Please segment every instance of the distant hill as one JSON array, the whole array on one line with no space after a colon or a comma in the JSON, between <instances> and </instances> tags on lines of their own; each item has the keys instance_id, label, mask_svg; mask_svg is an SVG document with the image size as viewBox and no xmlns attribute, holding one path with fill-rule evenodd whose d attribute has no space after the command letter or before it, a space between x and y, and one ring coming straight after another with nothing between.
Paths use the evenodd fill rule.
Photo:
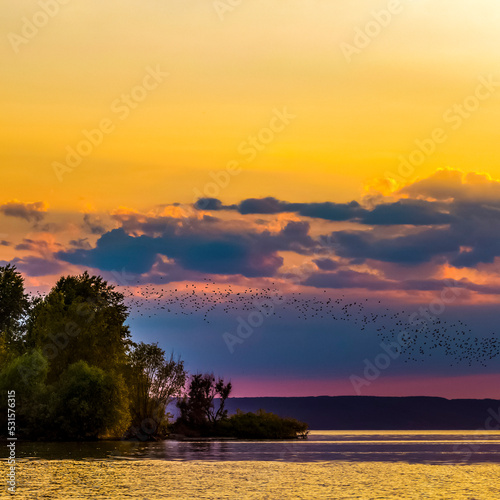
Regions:
<instances>
[{"instance_id":1,"label":"distant hill","mask_svg":"<svg viewBox=\"0 0 500 500\"><path fill-rule=\"evenodd\" d=\"M434 397L381 397L347 396L331 397L323 396L321 397L293 397L229 398L226 404L230 414L239 409L245 412L254 412L261 408L284 417L292 417L309 424L309 428L314 430L466 430L485 429L489 425L500 430L500 400L487 399L483 400L463 399L451 400Z\"/></svg>"}]
</instances>

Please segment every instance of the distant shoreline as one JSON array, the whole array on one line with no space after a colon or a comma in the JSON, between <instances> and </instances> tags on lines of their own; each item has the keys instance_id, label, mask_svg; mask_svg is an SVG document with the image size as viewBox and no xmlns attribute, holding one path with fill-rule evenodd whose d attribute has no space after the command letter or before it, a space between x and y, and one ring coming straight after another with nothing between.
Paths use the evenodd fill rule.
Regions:
<instances>
[{"instance_id":1,"label":"distant shoreline","mask_svg":"<svg viewBox=\"0 0 500 500\"><path fill-rule=\"evenodd\" d=\"M415 431L438 430L500 430L500 399L450 399L422 396L395 397L359 396L312 396L310 397L261 397L229 398L225 404L231 414L238 408L245 412L264 408L283 417L292 417L308 423L310 430L373 430Z\"/></svg>"},{"instance_id":2,"label":"distant shoreline","mask_svg":"<svg viewBox=\"0 0 500 500\"><path fill-rule=\"evenodd\" d=\"M472 431L491 432L500 431L500 399L450 399L421 396L398 397L356 396L311 396L309 397L258 397L228 398L225 405L231 415L238 409L247 412L255 412L263 408L284 418L289 417L308 423L310 431L358 431L375 432L406 431L427 432L452 431L461 432ZM248 441L249 439L230 437L189 437L173 433L165 439L179 441ZM126 441L134 442L130 440L114 438L100 440L88 439L74 442ZM70 442L72 441L36 440L21 440L17 443L30 442ZM0 436L0 443L7 443L6 436Z\"/></svg>"}]
</instances>

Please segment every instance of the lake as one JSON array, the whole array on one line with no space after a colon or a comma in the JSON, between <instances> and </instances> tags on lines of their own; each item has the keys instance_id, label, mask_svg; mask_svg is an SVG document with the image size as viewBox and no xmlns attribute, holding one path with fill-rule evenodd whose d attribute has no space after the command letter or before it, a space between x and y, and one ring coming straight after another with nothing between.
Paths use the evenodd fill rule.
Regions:
<instances>
[{"instance_id":1,"label":"lake","mask_svg":"<svg viewBox=\"0 0 500 500\"><path fill-rule=\"evenodd\" d=\"M17 443L17 490L15 498L87 498L108 499L112 498L143 499L319 499L456 499L479 500L500 498L500 432L414 431L312 431L308 440L290 441L170 441L147 443L117 441L86 443ZM5 472L8 466L3 459L1 467ZM2 492L5 498L10 497L4 488Z\"/></svg>"}]
</instances>

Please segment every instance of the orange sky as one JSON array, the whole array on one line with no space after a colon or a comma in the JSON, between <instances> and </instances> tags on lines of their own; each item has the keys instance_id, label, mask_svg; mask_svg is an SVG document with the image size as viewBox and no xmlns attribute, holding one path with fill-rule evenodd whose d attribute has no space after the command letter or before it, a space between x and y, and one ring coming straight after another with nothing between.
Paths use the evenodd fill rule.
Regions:
<instances>
[{"instance_id":1,"label":"orange sky","mask_svg":"<svg viewBox=\"0 0 500 500\"><path fill-rule=\"evenodd\" d=\"M0 155L3 168L2 202L16 198L26 202L44 199L54 210L111 209L123 204L142 209L158 203L192 202L195 189L203 190L211 179L209 172L223 170L229 161L239 161L242 170L219 194L229 203L251 196L273 196L301 201L348 200L359 198L367 181L397 172L399 155L410 155L417 139L429 138L436 128L443 128L447 138L410 176L425 176L440 167L487 171L500 178L497 126L500 114L495 91L460 123L448 111L474 94L480 77L500 77L496 54L500 41L498 29L500 6L493 0L400 1L386 26L373 27L374 14L388 9L389 1L369 0L360 2L308 0L281 2L274 0L245 2L231 10L215 9L216 2L69 1L32 33L26 23L45 21L38 2L23 0L4 8L0 26L5 38L0 47L2 60L0 98L2 106ZM53 162L64 162L67 146L75 148L85 138L81 131L96 129L104 118L111 120L113 131L59 183L53 169ZM250 161L237 148L268 126L274 110L286 107L295 117ZM152 90L134 92L141 102L132 100L127 114L121 99L142 83L149 66L169 74ZM369 29L369 22L376 35L347 62L343 52L346 43L356 47L358 30Z\"/></svg>"},{"instance_id":2,"label":"orange sky","mask_svg":"<svg viewBox=\"0 0 500 500\"><path fill-rule=\"evenodd\" d=\"M131 285L141 293L150 285L200 284L208 276L222 286L261 287L274 281L284 295L293 290L368 298L411 312L438 302L444 290L462 290L442 317L462 312L479 335L490 336L500 289L500 150L498 138L500 91L500 2L494 0L249 0L238 3L231 0L17 0L2 8L0 55L0 162L3 174L0 195L0 266L12 261L26 278L27 286L47 290L60 275L89 270L121 285ZM142 323L137 310L130 320L140 339L159 340L166 322L171 346L204 369L212 370L213 359L219 360L221 373L234 374L236 380L276 378L275 391L282 390L291 367L288 357L300 354L286 335L298 325L289 318L276 328L268 323L255 339L233 357L221 340L222 328L236 329L224 313L212 327L176 323L172 315ZM308 363L296 377L303 381L300 391L309 389L308 380L317 380L313 393L320 394L336 378L336 390L342 392L351 369L359 370L365 354L357 348L358 325L351 326L349 342L331 334L331 325L323 322L317 330L326 347L306 342ZM493 383L494 377L476 367L459 383L460 368L443 369L425 366L414 384L397 376L414 376L404 367L368 393L420 393L433 376L442 376L435 394L470 395L477 380ZM337 364L355 360L354 365L331 371L330 351L338 354ZM276 347L282 370L273 375L270 362ZM211 208L196 206L197 198L213 198ZM350 345L358 358L342 355ZM377 355L376 337L372 337L371 354Z\"/></svg>"}]
</instances>

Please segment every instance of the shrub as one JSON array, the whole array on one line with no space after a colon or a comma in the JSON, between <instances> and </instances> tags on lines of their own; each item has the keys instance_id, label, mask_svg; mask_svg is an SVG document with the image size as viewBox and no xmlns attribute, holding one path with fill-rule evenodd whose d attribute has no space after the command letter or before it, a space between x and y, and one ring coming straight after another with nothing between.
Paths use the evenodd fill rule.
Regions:
<instances>
[{"instance_id":1,"label":"shrub","mask_svg":"<svg viewBox=\"0 0 500 500\"><path fill-rule=\"evenodd\" d=\"M243 413L239 411L229 419L230 428L233 436L242 439L294 439L300 437L306 437L308 432L308 425L293 418L283 418L271 413L260 410L256 413Z\"/></svg>"}]
</instances>

